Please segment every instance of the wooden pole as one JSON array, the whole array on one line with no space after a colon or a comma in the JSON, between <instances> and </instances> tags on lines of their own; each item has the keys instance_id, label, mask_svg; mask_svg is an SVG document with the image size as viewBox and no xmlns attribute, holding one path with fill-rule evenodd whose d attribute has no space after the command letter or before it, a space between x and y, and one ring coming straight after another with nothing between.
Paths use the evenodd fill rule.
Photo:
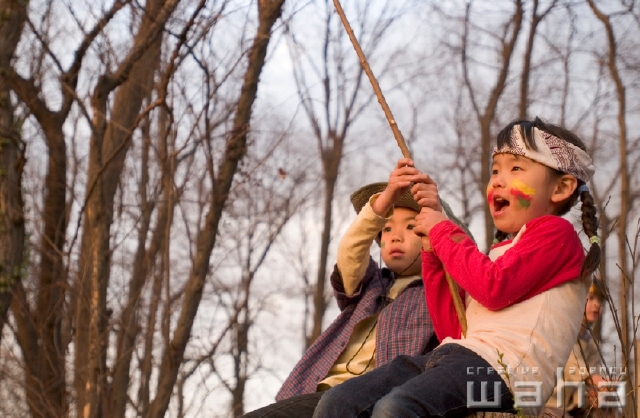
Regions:
<instances>
[{"instance_id":1,"label":"wooden pole","mask_svg":"<svg viewBox=\"0 0 640 418\"><path fill-rule=\"evenodd\" d=\"M339 0L334 0L334 4L347 33L360 60L362 66L373 88L377 98L384 112L396 140L405 158L412 158L411 153L407 146L403 136L398 127L396 122L377 81L360 46L348 21Z\"/></svg>"},{"instance_id":2,"label":"wooden pole","mask_svg":"<svg viewBox=\"0 0 640 418\"><path fill-rule=\"evenodd\" d=\"M347 18L341 5L339 0L333 0L334 5L355 50L360 60L362 66L373 88L377 98L384 112L396 140L405 158L412 158L411 152L408 148L401 132L381 90L378 82L372 71ZM454 304L455 309L460 323L463 335L466 335L467 325L465 311L458 290L457 284L446 272L446 277Z\"/></svg>"}]
</instances>

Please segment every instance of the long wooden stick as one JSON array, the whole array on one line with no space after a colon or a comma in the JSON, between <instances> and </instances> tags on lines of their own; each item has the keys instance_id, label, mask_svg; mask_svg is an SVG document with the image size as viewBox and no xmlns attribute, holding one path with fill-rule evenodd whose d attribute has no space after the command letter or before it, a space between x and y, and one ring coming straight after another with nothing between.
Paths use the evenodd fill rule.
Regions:
<instances>
[{"instance_id":1,"label":"long wooden stick","mask_svg":"<svg viewBox=\"0 0 640 418\"><path fill-rule=\"evenodd\" d=\"M411 153L407 146L403 136L397 125L396 121L388 105L377 80L372 71L347 18L341 5L339 0L332 0L345 29L358 56L362 66L373 88L377 98L384 112L396 140L405 158L412 158ZM460 323L463 335L466 335L467 327L465 311L458 290L458 285L447 272L446 277L454 304L455 309Z\"/></svg>"},{"instance_id":2,"label":"long wooden stick","mask_svg":"<svg viewBox=\"0 0 640 418\"><path fill-rule=\"evenodd\" d=\"M411 153L407 146L403 136L398 127L396 122L377 81L360 46L348 21L340 3L338 0L334 0L334 5L338 13L347 33L360 60L362 66L369 79L378 100L384 112L396 140L405 158L412 158Z\"/></svg>"}]
</instances>

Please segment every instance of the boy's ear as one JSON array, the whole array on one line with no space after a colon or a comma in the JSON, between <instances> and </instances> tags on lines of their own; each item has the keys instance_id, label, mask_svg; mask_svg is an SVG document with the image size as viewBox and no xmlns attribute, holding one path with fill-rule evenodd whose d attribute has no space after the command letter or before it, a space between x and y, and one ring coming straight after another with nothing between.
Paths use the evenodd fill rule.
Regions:
<instances>
[{"instance_id":1,"label":"boy's ear","mask_svg":"<svg viewBox=\"0 0 640 418\"><path fill-rule=\"evenodd\" d=\"M555 190L551 197L552 202L558 203L566 200L570 198L573 194L577 187L577 179L572 175L568 174L564 174L559 178L558 178Z\"/></svg>"}]
</instances>

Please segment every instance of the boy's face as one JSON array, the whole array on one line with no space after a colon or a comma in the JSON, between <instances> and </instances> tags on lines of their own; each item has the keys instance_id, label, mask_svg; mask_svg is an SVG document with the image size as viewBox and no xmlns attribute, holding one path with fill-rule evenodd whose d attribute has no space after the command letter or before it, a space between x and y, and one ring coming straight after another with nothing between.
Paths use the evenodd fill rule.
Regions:
<instances>
[{"instance_id":1,"label":"boy's face","mask_svg":"<svg viewBox=\"0 0 640 418\"><path fill-rule=\"evenodd\" d=\"M602 307L602 301L599 297L592 293L589 293L586 304L585 309L585 315L588 322L591 323L595 322L600 316Z\"/></svg>"},{"instance_id":2,"label":"boy's face","mask_svg":"<svg viewBox=\"0 0 640 418\"><path fill-rule=\"evenodd\" d=\"M381 233L381 255L382 259L388 268L395 273L402 276L420 275L421 271L421 263L420 254L422 246L421 238L416 235L413 230L417 213L413 210L401 207L394 208L394 213L390 220L386 223Z\"/></svg>"},{"instance_id":3,"label":"boy's face","mask_svg":"<svg viewBox=\"0 0 640 418\"><path fill-rule=\"evenodd\" d=\"M553 214L555 207L552 203L552 197L556 184L546 166L524 157L506 153L494 155L492 167L492 175L487 188L487 198L496 229L511 234L517 233L525 224L531 220L544 215Z\"/></svg>"}]
</instances>

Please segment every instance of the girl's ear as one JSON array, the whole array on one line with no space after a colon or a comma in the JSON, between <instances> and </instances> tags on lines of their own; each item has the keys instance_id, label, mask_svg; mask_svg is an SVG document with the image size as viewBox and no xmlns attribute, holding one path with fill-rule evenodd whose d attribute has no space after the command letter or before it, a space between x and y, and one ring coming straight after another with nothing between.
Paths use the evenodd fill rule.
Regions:
<instances>
[{"instance_id":1,"label":"girl's ear","mask_svg":"<svg viewBox=\"0 0 640 418\"><path fill-rule=\"evenodd\" d=\"M573 175L567 174L563 174L557 180L556 187L551 197L552 202L557 203L562 202L570 198L573 194L577 187L577 179Z\"/></svg>"}]
</instances>

